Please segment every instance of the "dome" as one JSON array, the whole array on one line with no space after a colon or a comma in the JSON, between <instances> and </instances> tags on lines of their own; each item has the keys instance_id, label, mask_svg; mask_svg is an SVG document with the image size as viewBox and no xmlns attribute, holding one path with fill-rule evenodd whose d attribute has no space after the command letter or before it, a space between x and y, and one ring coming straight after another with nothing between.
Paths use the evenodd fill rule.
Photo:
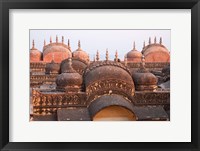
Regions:
<instances>
[{"instance_id":1,"label":"dome","mask_svg":"<svg viewBox=\"0 0 200 151\"><path fill-rule=\"evenodd\" d=\"M120 94L128 98L131 98L134 94L134 90L135 90L133 81L130 72L127 67L126 67L122 64L119 62L110 61L106 60L107 61L100 61L91 63L85 70L84 75L84 81L87 95L91 97L89 98L95 97L99 95L109 94L113 93L114 94Z\"/></svg>"},{"instance_id":2,"label":"dome","mask_svg":"<svg viewBox=\"0 0 200 151\"><path fill-rule=\"evenodd\" d=\"M127 56L127 61L132 62L141 62L142 53L136 50L135 46L135 42L134 41L134 45L132 50L127 53L126 58Z\"/></svg>"},{"instance_id":3,"label":"dome","mask_svg":"<svg viewBox=\"0 0 200 151\"><path fill-rule=\"evenodd\" d=\"M66 69L67 70L64 70L62 74L58 75L56 79L57 88L56 88L57 90L66 91L79 91L82 85L83 80L81 75L75 71L72 67L72 64L71 59L72 58L68 59L68 65Z\"/></svg>"},{"instance_id":4,"label":"dome","mask_svg":"<svg viewBox=\"0 0 200 151\"><path fill-rule=\"evenodd\" d=\"M83 61L89 62L89 56L86 52L82 50L80 44L80 40L78 43L78 49L77 50L73 52L72 56L74 57L72 58L78 59L85 60Z\"/></svg>"},{"instance_id":5,"label":"dome","mask_svg":"<svg viewBox=\"0 0 200 151\"><path fill-rule=\"evenodd\" d=\"M132 77L136 87L136 90L141 91L152 91L156 89L157 87L157 81L158 81L156 76L149 72L148 71L144 66L144 62L142 62L141 65L140 69L138 70L139 71L133 72ZM142 59L143 61L145 60L143 59Z\"/></svg>"},{"instance_id":6,"label":"dome","mask_svg":"<svg viewBox=\"0 0 200 151\"><path fill-rule=\"evenodd\" d=\"M119 62L109 61L97 61L99 62L94 62L92 63L86 68L84 73L85 83L87 85L91 84L93 82L97 81L101 79L107 79L111 78L120 79L127 82L132 83L133 83L129 69Z\"/></svg>"},{"instance_id":7,"label":"dome","mask_svg":"<svg viewBox=\"0 0 200 151\"><path fill-rule=\"evenodd\" d=\"M75 71L82 75L84 70L87 66L88 65L86 61L80 59L72 58L72 66L74 70L77 70ZM62 61L61 66L61 73L63 73L66 69L68 67L68 63L69 63L68 59L66 59Z\"/></svg>"},{"instance_id":8,"label":"dome","mask_svg":"<svg viewBox=\"0 0 200 151\"><path fill-rule=\"evenodd\" d=\"M35 44L33 39L32 49L31 47L30 52L30 62L37 62L42 60L42 52L35 48Z\"/></svg>"},{"instance_id":9,"label":"dome","mask_svg":"<svg viewBox=\"0 0 200 151\"><path fill-rule=\"evenodd\" d=\"M59 63L55 63L53 59L51 62L51 63L46 64L45 73L48 74L59 74L60 72L60 64Z\"/></svg>"},{"instance_id":10,"label":"dome","mask_svg":"<svg viewBox=\"0 0 200 151\"><path fill-rule=\"evenodd\" d=\"M151 43L143 48L142 52L145 57L146 62L169 62L170 60L170 54L167 48L163 45L162 44L162 40L160 40L160 43L156 43L156 37L153 44Z\"/></svg>"},{"instance_id":11,"label":"dome","mask_svg":"<svg viewBox=\"0 0 200 151\"><path fill-rule=\"evenodd\" d=\"M50 40L50 44L46 45L46 42L43 48L43 60L46 62L50 62L52 59L53 54L54 56L54 61L58 63L59 63L64 59L62 58L67 58L71 55L71 51L69 46L65 44L64 43L64 39L62 39L62 43L58 42L58 38L56 36L56 42L54 43L53 44L51 38Z\"/></svg>"}]
</instances>

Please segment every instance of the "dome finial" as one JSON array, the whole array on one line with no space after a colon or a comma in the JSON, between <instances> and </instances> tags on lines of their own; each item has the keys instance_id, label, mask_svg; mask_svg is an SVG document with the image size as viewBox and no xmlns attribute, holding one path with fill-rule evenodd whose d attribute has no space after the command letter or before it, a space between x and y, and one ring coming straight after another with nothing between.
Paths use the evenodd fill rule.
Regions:
<instances>
[{"instance_id":1,"label":"dome finial","mask_svg":"<svg viewBox=\"0 0 200 151\"><path fill-rule=\"evenodd\" d=\"M46 46L46 40L44 38L44 46Z\"/></svg>"},{"instance_id":2,"label":"dome finial","mask_svg":"<svg viewBox=\"0 0 200 151\"><path fill-rule=\"evenodd\" d=\"M52 43L52 37L50 35L50 43Z\"/></svg>"},{"instance_id":3,"label":"dome finial","mask_svg":"<svg viewBox=\"0 0 200 151\"><path fill-rule=\"evenodd\" d=\"M62 44L64 44L64 36L62 36Z\"/></svg>"},{"instance_id":4,"label":"dome finial","mask_svg":"<svg viewBox=\"0 0 200 151\"><path fill-rule=\"evenodd\" d=\"M58 36L56 34L56 43L58 43Z\"/></svg>"},{"instance_id":5,"label":"dome finial","mask_svg":"<svg viewBox=\"0 0 200 151\"><path fill-rule=\"evenodd\" d=\"M154 39L154 44L156 44L157 40L156 41L156 36Z\"/></svg>"},{"instance_id":6,"label":"dome finial","mask_svg":"<svg viewBox=\"0 0 200 151\"><path fill-rule=\"evenodd\" d=\"M162 45L162 37L160 37L160 45Z\"/></svg>"},{"instance_id":7,"label":"dome finial","mask_svg":"<svg viewBox=\"0 0 200 151\"><path fill-rule=\"evenodd\" d=\"M106 49L106 60L107 62L109 57L108 50L109 49Z\"/></svg>"},{"instance_id":8,"label":"dome finial","mask_svg":"<svg viewBox=\"0 0 200 151\"><path fill-rule=\"evenodd\" d=\"M68 51L69 59L68 57L68 62L67 66L66 71L63 72L77 72L73 69L72 64L72 58L69 52Z\"/></svg>"},{"instance_id":9,"label":"dome finial","mask_svg":"<svg viewBox=\"0 0 200 151\"><path fill-rule=\"evenodd\" d=\"M68 41L68 48L71 52L70 40L69 38Z\"/></svg>"},{"instance_id":10,"label":"dome finial","mask_svg":"<svg viewBox=\"0 0 200 151\"><path fill-rule=\"evenodd\" d=\"M115 56L115 61L118 62L118 53L116 49Z\"/></svg>"},{"instance_id":11,"label":"dome finial","mask_svg":"<svg viewBox=\"0 0 200 151\"><path fill-rule=\"evenodd\" d=\"M133 50L135 50L136 49L135 44L135 40L133 43Z\"/></svg>"},{"instance_id":12,"label":"dome finial","mask_svg":"<svg viewBox=\"0 0 200 151\"><path fill-rule=\"evenodd\" d=\"M146 46L145 45L145 40L143 44L143 50Z\"/></svg>"},{"instance_id":13,"label":"dome finial","mask_svg":"<svg viewBox=\"0 0 200 151\"><path fill-rule=\"evenodd\" d=\"M127 66L127 58L125 54L124 59L124 65Z\"/></svg>"},{"instance_id":14,"label":"dome finial","mask_svg":"<svg viewBox=\"0 0 200 151\"><path fill-rule=\"evenodd\" d=\"M99 51L97 50L96 56L96 60L99 61Z\"/></svg>"},{"instance_id":15,"label":"dome finial","mask_svg":"<svg viewBox=\"0 0 200 151\"><path fill-rule=\"evenodd\" d=\"M33 39L32 44L32 48L35 48L35 43Z\"/></svg>"},{"instance_id":16,"label":"dome finial","mask_svg":"<svg viewBox=\"0 0 200 151\"><path fill-rule=\"evenodd\" d=\"M80 39L78 42L78 48L81 48Z\"/></svg>"},{"instance_id":17,"label":"dome finial","mask_svg":"<svg viewBox=\"0 0 200 151\"><path fill-rule=\"evenodd\" d=\"M151 43L151 37L149 37L149 46Z\"/></svg>"}]
</instances>

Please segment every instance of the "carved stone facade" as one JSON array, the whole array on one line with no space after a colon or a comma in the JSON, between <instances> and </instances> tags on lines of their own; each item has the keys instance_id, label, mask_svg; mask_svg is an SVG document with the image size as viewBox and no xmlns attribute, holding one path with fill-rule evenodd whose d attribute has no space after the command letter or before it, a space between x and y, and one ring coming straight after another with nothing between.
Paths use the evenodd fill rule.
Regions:
<instances>
[{"instance_id":1,"label":"carved stone facade","mask_svg":"<svg viewBox=\"0 0 200 151\"><path fill-rule=\"evenodd\" d=\"M85 112L79 118L83 120L92 120L93 118L88 109L95 111L95 109L90 109L94 106L94 102L103 96L120 96L126 102L132 106L133 106L133 110L135 109L135 115L137 120L144 120L146 119L141 119L136 115L141 116L140 113L147 107L154 107L150 109L153 109L157 106L158 108L162 108L166 113L168 115L167 118L161 117L157 119L168 120L170 119L169 111L170 99L170 93L169 89L157 89L157 91L146 91L148 92L140 91L136 91L135 86L126 80L121 80L118 75L116 78L105 78L103 77L88 84L83 85L83 89L79 92L63 92L56 90L56 88L45 90L40 89L40 86L46 84L48 85L55 84L56 79L59 74L50 75L44 74L42 75L37 75L31 74L30 77L32 91L32 95L31 100L33 108L32 114L33 120L57 120L66 119L65 114L69 115L68 111L75 113L75 111L80 112ZM146 66L148 70L157 68L158 70L163 67L164 67L170 63L147 63ZM41 63L31 63L32 70L31 71L36 73L42 69L45 69L45 64ZM96 65L93 67L89 66L85 68L85 72L82 76L85 78L90 72L101 65ZM132 63L127 67L134 67L135 70L140 68L140 64L136 63ZM106 105L110 106L122 103L121 106L123 106L123 102L117 103L113 100L106 100L111 102ZM108 65L113 64L110 66L118 66L113 62L107 64ZM67 120L73 120L73 117L68 117ZM131 77L131 73L129 73L123 69L123 70ZM101 66L107 66L106 63L99 63L103 65ZM125 66L121 63L120 63L123 67ZM60 116L62 115L62 117L57 117ZM126 107L126 103L124 105ZM138 107L136 109L134 107ZM44 70L41 71L45 72Z\"/></svg>"},{"instance_id":2,"label":"carved stone facade","mask_svg":"<svg viewBox=\"0 0 200 151\"><path fill-rule=\"evenodd\" d=\"M99 119L94 117L95 115L107 108L111 107L117 111L117 107L121 107L129 113L129 119L136 120L170 120L170 71L169 52L162 44L162 40L159 45L156 42L144 47L142 52L137 51L134 44L134 49L130 51L123 61L119 61L117 52L116 52L114 61L108 60L108 51L106 51L106 60L102 61L99 60L99 53L98 51L96 57L93 62L89 60L89 55L81 49L79 41L78 45L78 49L72 53L70 45L71 44L65 45L63 37L61 43L58 42L58 38L56 38L56 42L52 43L52 39L47 46L45 42L42 56L43 58L39 61L30 61L30 88L31 120L38 121L77 120L84 121ZM163 60L154 57L161 53L165 53ZM144 55L150 58L145 64Z\"/></svg>"}]
</instances>

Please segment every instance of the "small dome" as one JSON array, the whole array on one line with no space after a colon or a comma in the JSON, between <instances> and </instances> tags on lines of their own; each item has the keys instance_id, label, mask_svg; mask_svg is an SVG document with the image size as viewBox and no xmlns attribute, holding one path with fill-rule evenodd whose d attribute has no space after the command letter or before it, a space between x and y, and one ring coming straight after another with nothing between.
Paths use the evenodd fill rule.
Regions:
<instances>
[{"instance_id":1,"label":"small dome","mask_svg":"<svg viewBox=\"0 0 200 151\"><path fill-rule=\"evenodd\" d=\"M31 47L30 52L30 62L37 62L42 60L42 52L35 48L35 44L33 39L32 49Z\"/></svg>"},{"instance_id":2,"label":"small dome","mask_svg":"<svg viewBox=\"0 0 200 151\"><path fill-rule=\"evenodd\" d=\"M75 71L82 75L85 68L87 67L88 63L85 61L80 59L72 58L72 66ZM63 73L68 67L68 63L69 63L68 59L66 59L62 61L61 66L61 73Z\"/></svg>"},{"instance_id":3,"label":"small dome","mask_svg":"<svg viewBox=\"0 0 200 151\"><path fill-rule=\"evenodd\" d=\"M53 59L51 62L51 63L46 64L45 73L48 74L59 74L60 72L60 64L59 63L55 63Z\"/></svg>"},{"instance_id":4,"label":"small dome","mask_svg":"<svg viewBox=\"0 0 200 151\"><path fill-rule=\"evenodd\" d=\"M142 53L136 50L135 46L135 42L134 41L134 45L132 50L127 53L126 58L127 56L127 61L132 62L141 62Z\"/></svg>"},{"instance_id":5,"label":"small dome","mask_svg":"<svg viewBox=\"0 0 200 151\"><path fill-rule=\"evenodd\" d=\"M86 52L82 50L80 44L80 40L78 43L78 49L77 50L73 52L72 56L74 57L72 58L78 59L85 60L83 61L89 62L89 56Z\"/></svg>"},{"instance_id":6,"label":"small dome","mask_svg":"<svg viewBox=\"0 0 200 151\"><path fill-rule=\"evenodd\" d=\"M144 66L144 59L142 59L143 61L141 64L141 65L140 69L132 74L132 77L134 82L136 86L136 90L141 91L152 91L156 89L157 87L157 81L158 81L156 76L149 72L148 71Z\"/></svg>"},{"instance_id":7,"label":"small dome","mask_svg":"<svg viewBox=\"0 0 200 151\"><path fill-rule=\"evenodd\" d=\"M82 85L83 80L81 75L75 71L72 67L72 65L71 58L67 60L70 62L68 62L68 66L64 72L63 70L63 73L57 76L56 80L57 88L56 88L57 90L66 91L79 91Z\"/></svg>"}]
</instances>

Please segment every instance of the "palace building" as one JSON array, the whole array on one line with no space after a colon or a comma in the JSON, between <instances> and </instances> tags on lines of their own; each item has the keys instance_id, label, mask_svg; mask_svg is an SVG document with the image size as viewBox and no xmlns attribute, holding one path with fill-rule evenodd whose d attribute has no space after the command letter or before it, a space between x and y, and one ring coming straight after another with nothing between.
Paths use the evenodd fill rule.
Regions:
<instances>
[{"instance_id":1,"label":"palace building","mask_svg":"<svg viewBox=\"0 0 200 151\"><path fill-rule=\"evenodd\" d=\"M100 60L100 55L98 50L93 61L89 59L89 54L81 48L81 44L78 40L78 49L72 52L69 39L67 44L64 43L64 36L61 42L58 41L58 37L56 37L56 41L52 43L52 37L47 45L45 40L42 52L36 48L34 41L30 50L30 109L31 107L30 117L31 121L116 121L170 121L170 52L162 43L162 39L161 37L158 43L155 37L153 44L150 38L148 45L144 44L142 52L137 50L134 42L132 50L126 52L124 60L119 60L117 50L116 52L114 60L109 60L109 52L107 49L106 51L104 60Z\"/></svg>"}]
</instances>

